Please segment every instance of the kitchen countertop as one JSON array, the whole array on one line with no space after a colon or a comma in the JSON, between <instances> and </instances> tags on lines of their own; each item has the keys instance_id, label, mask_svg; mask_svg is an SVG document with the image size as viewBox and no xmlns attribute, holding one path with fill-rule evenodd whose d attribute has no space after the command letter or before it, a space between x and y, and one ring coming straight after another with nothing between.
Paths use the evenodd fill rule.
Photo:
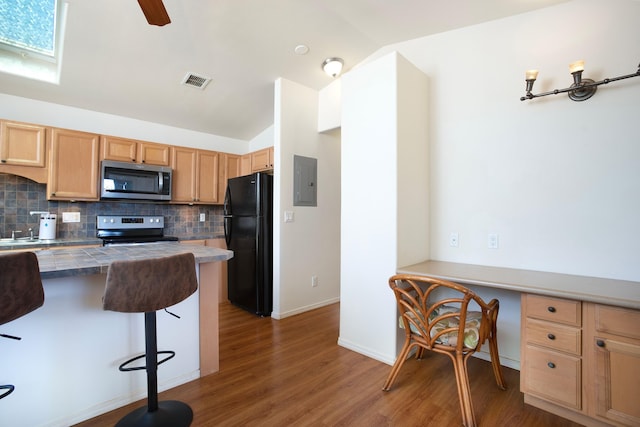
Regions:
<instances>
[{"instance_id":1,"label":"kitchen countertop","mask_svg":"<svg viewBox=\"0 0 640 427\"><path fill-rule=\"evenodd\" d=\"M422 275L451 281L463 284L497 288L515 291L611 305L636 309L640 309L640 282L555 273L507 268L475 265L438 261L427 261L399 268L397 273Z\"/></svg>"},{"instance_id":2,"label":"kitchen countertop","mask_svg":"<svg viewBox=\"0 0 640 427\"><path fill-rule=\"evenodd\" d=\"M106 247L74 248L50 250L46 249L35 251L39 262L42 279L85 275L106 273L111 262L118 260L135 260L165 257L189 252L193 253L197 263L205 263L217 261L225 261L233 257L233 252L228 250L205 246L185 245L175 242L162 242L153 244L137 245L115 245Z\"/></svg>"}]
</instances>

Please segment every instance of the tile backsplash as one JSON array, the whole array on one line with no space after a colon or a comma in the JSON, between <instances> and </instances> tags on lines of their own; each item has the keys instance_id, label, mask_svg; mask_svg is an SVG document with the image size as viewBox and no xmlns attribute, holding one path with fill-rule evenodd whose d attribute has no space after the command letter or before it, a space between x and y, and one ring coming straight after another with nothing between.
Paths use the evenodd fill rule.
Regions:
<instances>
[{"instance_id":1,"label":"tile backsplash","mask_svg":"<svg viewBox=\"0 0 640 427\"><path fill-rule=\"evenodd\" d=\"M21 236L28 236L29 227L33 229L34 235L38 236L39 215L29 215L30 211L46 211L57 215L57 238L96 238L96 215L163 215L165 220L165 235L182 237L191 236L219 236L223 234L222 206L208 205L189 206L185 205L174 205L150 202L80 202L46 201L46 184L41 184L19 176L0 173L0 237L10 237L13 230L22 230ZM80 212L80 222L62 223L62 212ZM205 213L206 222L199 222L200 213Z\"/></svg>"}]
</instances>

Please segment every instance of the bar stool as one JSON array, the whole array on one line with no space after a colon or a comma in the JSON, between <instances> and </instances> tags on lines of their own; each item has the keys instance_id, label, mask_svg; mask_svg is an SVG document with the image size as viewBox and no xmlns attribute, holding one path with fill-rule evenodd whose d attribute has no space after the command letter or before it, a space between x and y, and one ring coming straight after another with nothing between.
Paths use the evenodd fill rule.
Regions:
<instances>
[{"instance_id":1,"label":"bar stool","mask_svg":"<svg viewBox=\"0 0 640 427\"><path fill-rule=\"evenodd\" d=\"M131 359L121 364L118 370L128 371L145 369L147 374L147 406L136 409L120 420L115 426L150 426L185 427L190 425L193 418L193 411L187 404L177 401L158 401L157 369L159 364L163 363L175 356L175 351L157 351L156 311L176 304L184 300L197 290L197 282L194 257L191 252L162 258L127 261L115 261L110 264L107 275L103 305L104 310L132 313L145 313L145 354ZM145 367L128 367L129 363L145 358ZM158 363L158 354L169 355Z\"/></svg>"},{"instance_id":2,"label":"bar stool","mask_svg":"<svg viewBox=\"0 0 640 427\"><path fill-rule=\"evenodd\" d=\"M0 325L4 324L19 318L35 310L44 304L44 292L41 280L38 261L34 252L19 252L0 255ZM10 384L0 385L0 400L15 391L15 386ZM20 337L0 333L0 337L19 340Z\"/></svg>"}]
</instances>

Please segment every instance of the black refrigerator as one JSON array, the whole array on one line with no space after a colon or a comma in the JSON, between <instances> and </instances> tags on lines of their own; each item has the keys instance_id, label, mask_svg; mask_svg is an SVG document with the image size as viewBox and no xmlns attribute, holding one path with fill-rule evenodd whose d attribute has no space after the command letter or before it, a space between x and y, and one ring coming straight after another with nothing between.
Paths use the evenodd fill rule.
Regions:
<instances>
[{"instance_id":1,"label":"black refrigerator","mask_svg":"<svg viewBox=\"0 0 640 427\"><path fill-rule=\"evenodd\" d=\"M228 297L231 303L260 316L270 316L272 311L273 277L273 177L265 173L257 173L250 175L229 179L224 200L224 229L227 248L235 253L228 263Z\"/></svg>"}]
</instances>

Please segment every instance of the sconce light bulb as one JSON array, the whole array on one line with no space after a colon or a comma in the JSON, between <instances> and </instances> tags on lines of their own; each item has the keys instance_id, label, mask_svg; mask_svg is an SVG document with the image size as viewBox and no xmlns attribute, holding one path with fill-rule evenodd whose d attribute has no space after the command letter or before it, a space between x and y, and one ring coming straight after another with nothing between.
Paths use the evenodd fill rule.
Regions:
<instances>
[{"instance_id":1,"label":"sconce light bulb","mask_svg":"<svg viewBox=\"0 0 640 427\"><path fill-rule=\"evenodd\" d=\"M571 74L584 71L584 60L578 60L580 61L576 61L570 64L569 68Z\"/></svg>"},{"instance_id":2,"label":"sconce light bulb","mask_svg":"<svg viewBox=\"0 0 640 427\"><path fill-rule=\"evenodd\" d=\"M525 77L526 81L533 80L537 80L538 70L527 70L525 74L526 78Z\"/></svg>"}]
</instances>

